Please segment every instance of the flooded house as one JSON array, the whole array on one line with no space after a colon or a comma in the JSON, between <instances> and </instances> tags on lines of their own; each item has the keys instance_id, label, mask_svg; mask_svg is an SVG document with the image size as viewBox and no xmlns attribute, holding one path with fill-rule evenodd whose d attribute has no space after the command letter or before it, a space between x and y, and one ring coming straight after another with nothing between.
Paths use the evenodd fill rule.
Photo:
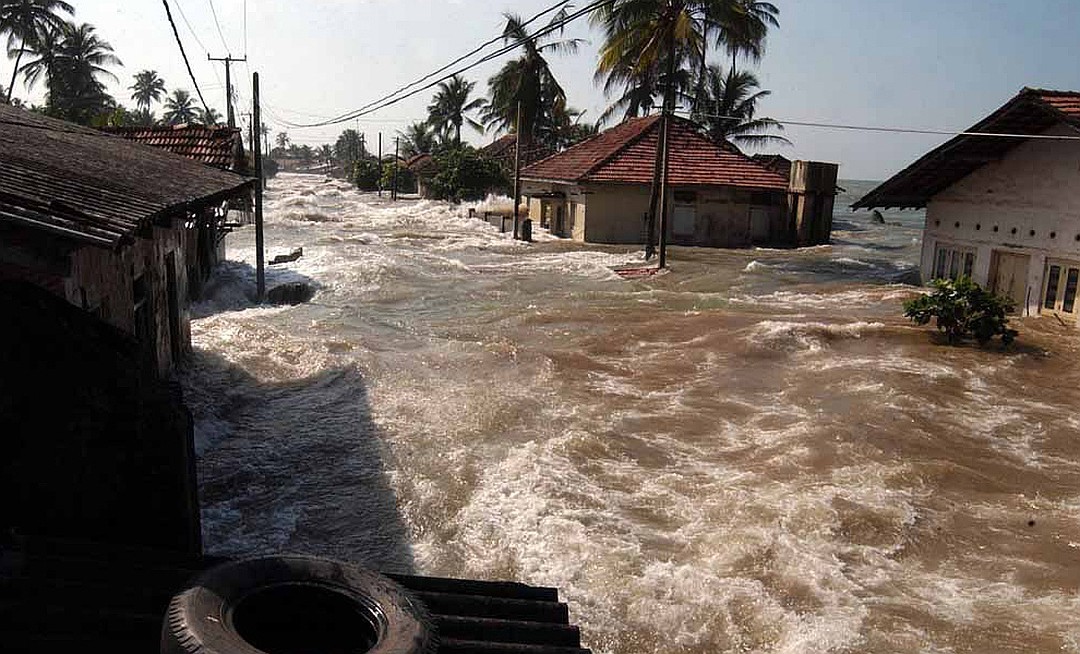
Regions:
<instances>
[{"instance_id":1,"label":"flooded house","mask_svg":"<svg viewBox=\"0 0 1080 654\"><path fill-rule=\"evenodd\" d=\"M0 107L0 280L25 280L62 298L136 338L143 349L144 359L160 372L168 371L190 346L188 304L196 284L207 276L222 252L228 202L249 196L253 180L102 132L11 107Z\"/></svg>"},{"instance_id":2,"label":"flooded house","mask_svg":"<svg viewBox=\"0 0 1080 654\"><path fill-rule=\"evenodd\" d=\"M433 198L430 188L431 181L438 171L434 158L430 153L421 153L408 158L404 163L404 167L414 175L416 182L417 192L420 197L426 199Z\"/></svg>"},{"instance_id":3,"label":"flooded house","mask_svg":"<svg viewBox=\"0 0 1080 654\"><path fill-rule=\"evenodd\" d=\"M1080 93L1025 88L1005 104L961 134L934 149L858 200L851 208L926 208L920 269L923 279L968 277L999 294L1011 296L1020 315L1053 315L1074 323L1079 312L1077 292L1080 275L1080 169Z\"/></svg>"},{"instance_id":4,"label":"flooded house","mask_svg":"<svg viewBox=\"0 0 1080 654\"><path fill-rule=\"evenodd\" d=\"M720 247L759 245L788 246L827 243L830 235L838 165L803 161L788 162L788 167L746 156L735 145L710 139L694 122L674 116L670 126L668 239L671 244ZM647 236L647 216L661 122L658 114L629 120L522 170L523 194L529 197L529 216L558 235L583 242L620 244L643 243Z\"/></svg>"}]
</instances>

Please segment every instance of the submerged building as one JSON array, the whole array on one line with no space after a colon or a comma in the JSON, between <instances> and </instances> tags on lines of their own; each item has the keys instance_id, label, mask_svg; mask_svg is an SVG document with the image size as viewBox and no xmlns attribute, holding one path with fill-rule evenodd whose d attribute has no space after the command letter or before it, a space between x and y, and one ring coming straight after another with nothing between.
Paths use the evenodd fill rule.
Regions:
<instances>
[{"instance_id":1,"label":"submerged building","mask_svg":"<svg viewBox=\"0 0 1080 654\"><path fill-rule=\"evenodd\" d=\"M222 255L228 202L249 196L254 180L95 130L15 108L0 106L0 280L24 281L43 288L135 337L142 346L145 360L160 372L168 371L190 347L189 301L198 281L203 280Z\"/></svg>"},{"instance_id":2,"label":"submerged building","mask_svg":"<svg viewBox=\"0 0 1080 654\"><path fill-rule=\"evenodd\" d=\"M752 245L794 246L827 243L830 237L838 164L798 161L779 167L775 161L750 158L729 142L711 140L694 122L673 116L670 128L668 242L677 245L736 247ZM530 198L529 216L554 234L585 242L621 244L644 243L647 238L647 217L661 122L658 114L626 121L602 133L525 168L521 173L523 194Z\"/></svg>"},{"instance_id":3,"label":"submerged building","mask_svg":"<svg viewBox=\"0 0 1080 654\"><path fill-rule=\"evenodd\" d=\"M1000 294L1012 297L1020 315L1052 314L1074 322L1079 311L1077 293L1080 280L1080 148L1080 93L1027 88L962 134L937 147L857 201L852 208L926 208L920 271L923 279L968 277Z\"/></svg>"}]
</instances>

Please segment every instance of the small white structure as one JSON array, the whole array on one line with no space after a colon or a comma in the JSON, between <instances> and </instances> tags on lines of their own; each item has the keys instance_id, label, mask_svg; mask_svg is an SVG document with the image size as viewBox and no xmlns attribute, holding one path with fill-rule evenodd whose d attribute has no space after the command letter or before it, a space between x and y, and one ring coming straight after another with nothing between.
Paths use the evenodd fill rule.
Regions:
<instances>
[{"instance_id":1,"label":"small white structure","mask_svg":"<svg viewBox=\"0 0 1080 654\"><path fill-rule=\"evenodd\" d=\"M1020 315L1050 314L1075 322L1080 308L1080 157L1080 93L1025 88L1005 105L967 131L989 136L960 135L935 149L854 203L853 208L927 208L920 269L923 280L969 276L980 285L1013 298ZM1008 134L1034 137L998 136Z\"/></svg>"}]
</instances>

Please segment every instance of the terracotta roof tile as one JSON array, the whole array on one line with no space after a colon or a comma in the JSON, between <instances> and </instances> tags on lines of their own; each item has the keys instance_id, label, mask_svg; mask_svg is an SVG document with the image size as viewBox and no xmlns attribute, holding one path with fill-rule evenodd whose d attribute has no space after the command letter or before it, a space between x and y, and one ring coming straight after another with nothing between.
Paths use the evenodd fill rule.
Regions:
<instances>
[{"instance_id":1,"label":"terracotta roof tile","mask_svg":"<svg viewBox=\"0 0 1080 654\"><path fill-rule=\"evenodd\" d=\"M240 129L221 126L209 126L190 124L183 125L109 129L108 131L124 138L167 151L224 170L233 170L236 166L240 151Z\"/></svg>"},{"instance_id":2,"label":"terracotta roof tile","mask_svg":"<svg viewBox=\"0 0 1080 654\"><path fill-rule=\"evenodd\" d=\"M525 178L613 183L648 184L652 182L656 150L659 138L659 116L630 119L596 136L526 168L522 174ZM674 186L730 186L769 189L788 189L788 179L746 156L729 144L718 143L703 135L693 122L677 117L672 120L670 131L669 183Z\"/></svg>"}]
</instances>

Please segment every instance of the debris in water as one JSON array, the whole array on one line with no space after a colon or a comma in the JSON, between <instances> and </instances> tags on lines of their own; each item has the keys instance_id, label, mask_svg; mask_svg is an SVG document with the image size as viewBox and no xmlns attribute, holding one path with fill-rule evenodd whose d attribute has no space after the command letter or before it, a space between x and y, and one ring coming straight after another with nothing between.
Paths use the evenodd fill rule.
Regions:
<instances>
[{"instance_id":1,"label":"debris in water","mask_svg":"<svg viewBox=\"0 0 1080 654\"><path fill-rule=\"evenodd\" d=\"M295 248L291 253L284 255L277 255L271 260L269 265L274 265L283 263L294 262L303 256L303 247Z\"/></svg>"}]
</instances>

